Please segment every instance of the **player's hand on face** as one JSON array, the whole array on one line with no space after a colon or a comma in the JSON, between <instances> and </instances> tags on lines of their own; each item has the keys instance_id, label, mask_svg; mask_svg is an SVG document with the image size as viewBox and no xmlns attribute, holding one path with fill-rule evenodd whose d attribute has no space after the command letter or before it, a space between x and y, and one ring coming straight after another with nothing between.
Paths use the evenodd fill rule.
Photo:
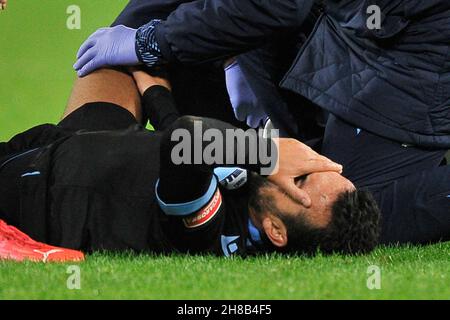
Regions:
<instances>
[{"instance_id":1,"label":"player's hand on face","mask_svg":"<svg viewBox=\"0 0 450 320\"><path fill-rule=\"evenodd\" d=\"M311 199L308 193L298 187L296 183L296 178L318 172L326 172L330 171L335 172L342 173L343 168L342 166L319 154L306 145L294 139L278 139L278 157L279 157L277 169L274 174L269 177L270 180L281 188L292 198L306 207L311 207Z\"/></svg>"},{"instance_id":2,"label":"player's hand on face","mask_svg":"<svg viewBox=\"0 0 450 320\"><path fill-rule=\"evenodd\" d=\"M129 69L134 78L135 81L141 95L144 95L145 91L151 87L156 86L162 86L168 89L169 90L171 90L171 86L169 81L166 79L161 77L153 76L141 69L133 67Z\"/></svg>"},{"instance_id":3,"label":"player's hand on face","mask_svg":"<svg viewBox=\"0 0 450 320\"><path fill-rule=\"evenodd\" d=\"M2 10L6 9L8 0L0 0L0 9Z\"/></svg>"},{"instance_id":4,"label":"player's hand on face","mask_svg":"<svg viewBox=\"0 0 450 320\"><path fill-rule=\"evenodd\" d=\"M127 66L138 65L140 62L135 49L135 40L137 30L120 25L112 28L103 28L98 30L87 39L80 48L77 55L77 61L73 67L77 72L78 76L83 77L91 73L91 72L104 66Z\"/></svg>"}]
</instances>

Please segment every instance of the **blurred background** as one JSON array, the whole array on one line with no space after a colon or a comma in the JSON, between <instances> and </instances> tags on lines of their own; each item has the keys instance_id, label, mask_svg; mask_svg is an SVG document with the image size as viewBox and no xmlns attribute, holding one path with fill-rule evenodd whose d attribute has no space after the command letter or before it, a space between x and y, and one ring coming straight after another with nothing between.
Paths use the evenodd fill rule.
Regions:
<instances>
[{"instance_id":1,"label":"blurred background","mask_svg":"<svg viewBox=\"0 0 450 320\"><path fill-rule=\"evenodd\" d=\"M95 30L100 27L109 26L129 1L122 0L9 0L7 10L0 12L0 141L8 140L15 134L43 123L56 123L60 119L71 90L72 85L76 75L72 67L75 61L77 51L82 42ZM66 24L71 15L67 13L67 8L72 5L80 7L81 19L81 29L69 29Z\"/></svg>"}]
</instances>

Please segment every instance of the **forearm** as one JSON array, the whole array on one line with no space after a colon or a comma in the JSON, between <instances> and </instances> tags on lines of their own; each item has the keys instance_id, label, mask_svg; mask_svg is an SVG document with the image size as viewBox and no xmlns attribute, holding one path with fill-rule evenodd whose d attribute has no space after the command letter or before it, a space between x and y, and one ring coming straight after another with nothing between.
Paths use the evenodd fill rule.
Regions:
<instances>
[{"instance_id":1,"label":"forearm","mask_svg":"<svg viewBox=\"0 0 450 320\"><path fill-rule=\"evenodd\" d=\"M162 86L158 85L150 87L146 90L142 98L142 104L144 117L149 120L155 129L155 130L162 131L166 129L176 121L180 116L176 106L175 102L171 93L168 89Z\"/></svg>"},{"instance_id":2,"label":"forearm","mask_svg":"<svg viewBox=\"0 0 450 320\"><path fill-rule=\"evenodd\" d=\"M300 27L306 18L312 6L312 0L303 0L267 1L249 0L245 1L239 0L202 0L182 5L168 17L168 19L154 26L154 32L148 33L144 31L149 26L143 26L138 33L154 38L152 42L138 41L138 51L143 55L148 52L155 54L158 58L168 61L178 61L184 63L193 63L217 60L239 54L262 45L272 37L282 32ZM155 41L158 47L155 52Z\"/></svg>"}]
</instances>

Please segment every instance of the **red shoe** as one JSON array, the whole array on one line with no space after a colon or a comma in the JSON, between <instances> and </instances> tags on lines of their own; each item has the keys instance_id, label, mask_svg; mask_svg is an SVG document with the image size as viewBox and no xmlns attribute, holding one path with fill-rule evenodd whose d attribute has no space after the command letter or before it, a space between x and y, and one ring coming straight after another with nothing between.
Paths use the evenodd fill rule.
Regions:
<instances>
[{"instance_id":1,"label":"red shoe","mask_svg":"<svg viewBox=\"0 0 450 320\"><path fill-rule=\"evenodd\" d=\"M16 228L8 225L2 220L0 220L0 260L6 260L21 261L28 260L38 262L78 262L84 260L84 254L78 251L56 247L37 242Z\"/></svg>"}]
</instances>

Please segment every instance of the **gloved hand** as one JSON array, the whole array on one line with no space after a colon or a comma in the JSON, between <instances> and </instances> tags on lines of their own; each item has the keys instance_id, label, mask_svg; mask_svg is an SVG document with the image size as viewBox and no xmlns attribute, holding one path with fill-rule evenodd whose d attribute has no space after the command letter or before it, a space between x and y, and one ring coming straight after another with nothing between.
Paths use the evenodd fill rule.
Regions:
<instances>
[{"instance_id":1,"label":"gloved hand","mask_svg":"<svg viewBox=\"0 0 450 320\"><path fill-rule=\"evenodd\" d=\"M241 121L246 121L247 125L253 128L259 128L268 117L266 112L258 102L257 98L248 83L237 61L225 68L226 82L227 89L236 118Z\"/></svg>"},{"instance_id":2,"label":"gloved hand","mask_svg":"<svg viewBox=\"0 0 450 320\"><path fill-rule=\"evenodd\" d=\"M103 28L98 30L87 39L80 48L77 55L77 61L73 67L77 72L78 76L83 77L95 70L106 65L111 66L115 66L119 65L123 66L136 65L140 63L135 49L136 35L137 30L126 27L122 25L110 28Z\"/></svg>"}]
</instances>

